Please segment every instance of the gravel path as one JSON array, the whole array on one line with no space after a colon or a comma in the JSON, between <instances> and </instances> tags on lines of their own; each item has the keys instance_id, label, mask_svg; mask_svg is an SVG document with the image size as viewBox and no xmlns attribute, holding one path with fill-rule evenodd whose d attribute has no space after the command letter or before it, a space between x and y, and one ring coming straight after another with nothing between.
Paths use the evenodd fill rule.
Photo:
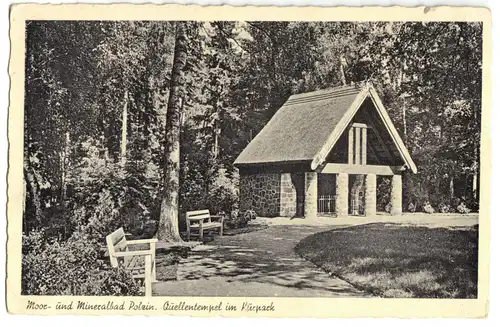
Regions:
<instances>
[{"instance_id":1,"label":"gravel path","mask_svg":"<svg viewBox=\"0 0 500 327\"><path fill-rule=\"evenodd\" d=\"M247 297L252 296L271 297L345 297L349 296L362 297L367 295L355 289L349 284L335 277L331 277L313 264L297 256L294 251L294 246L303 238L314 233L331 229L331 226L295 226L271 226L265 229L239 235L217 237L212 241L197 247L184 259L179 264L177 281L161 282L156 283L153 288L155 295L170 296L238 296Z\"/></svg>"}]
</instances>

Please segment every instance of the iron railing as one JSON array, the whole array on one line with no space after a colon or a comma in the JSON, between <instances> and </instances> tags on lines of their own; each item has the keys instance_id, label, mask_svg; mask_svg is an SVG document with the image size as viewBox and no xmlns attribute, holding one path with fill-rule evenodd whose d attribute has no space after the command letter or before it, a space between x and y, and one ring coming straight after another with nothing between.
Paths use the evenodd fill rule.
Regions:
<instances>
[{"instance_id":1,"label":"iron railing","mask_svg":"<svg viewBox=\"0 0 500 327\"><path fill-rule=\"evenodd\" d=\"M320 195L318 198L318 208L317 210L319 214L331 214L335 213L335 205L336 195Z\"/></svg>"}]
</instances>

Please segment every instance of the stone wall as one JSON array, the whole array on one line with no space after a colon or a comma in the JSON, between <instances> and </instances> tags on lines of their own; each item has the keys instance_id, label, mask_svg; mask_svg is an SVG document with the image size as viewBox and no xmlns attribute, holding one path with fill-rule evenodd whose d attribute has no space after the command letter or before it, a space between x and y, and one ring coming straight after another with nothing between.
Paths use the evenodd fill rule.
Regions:
<instances>
[{"instance_id":1,"label":"stone wall","mask_svg":"<svg viewBox=\"0 0 500 327\"><path fill-rule=\"evenodd\" d=\"M336 213L337 217L348 217L348 212L349 190L348 192L349 186L349 175L345 173L338 173L336 180L336 203L335 201L336 207Z\"/></svg>"},{"instance_id":2,"label":"stone wall","mask_svg":"<svg viewBox=\"0 0 500 327\"><path fill-rule=\"evenodd\" d=\"M402 176L400 175L393 175L392 179L391 190L391 215L401 215L402 213Z\"/></svg>"},{"instance_id":3,"label":"stone wall","mask_svg":"<svg viewBox=\"0 0 500 327\"><path fill-rule=\"evenodd\" d=\"M376 194L377 188L377 176L374 174L367 174L366 176L365 191L365 214L367 217L376 215L376 211L377 207L376 202L377 198Z\"/></svg>"},{"instance_id":4,"label":"stone wall","mask_svg":"<svg viewBox=\"0 0 500 327\"><path fill-rule=\"evenodd\" d=\"M296 204L297 192L292 180L292 173L282 173L281 176L280 199L280 216L285 217L294 217L296 214L297 202Z\"/></svg>"},{"instance_id":5,"label":"stone wall","mask_svg":"<svg viewBox=\"0 0 500 327\"><path fill-rule=\"evenodd\" d=\"M305 189L304 210L304 214L305 218L315 218L317 215L317 208L318 186L318 180L316 172L305 172Z\"/></svg>"},{"instance_id":6,"label":"stone wall","mask_svg":"<svg viewBox=\"0 0 500 327\"><path fill-rule=\"evenodd\" d=\"M246 210L250 209L255 211L258 216L271 217L280 216L280 200L281 190L280 186L281 182L281 173L257 173L255 174L245 174L240 176L240 210Z\"/></svg>"}]
</instances>

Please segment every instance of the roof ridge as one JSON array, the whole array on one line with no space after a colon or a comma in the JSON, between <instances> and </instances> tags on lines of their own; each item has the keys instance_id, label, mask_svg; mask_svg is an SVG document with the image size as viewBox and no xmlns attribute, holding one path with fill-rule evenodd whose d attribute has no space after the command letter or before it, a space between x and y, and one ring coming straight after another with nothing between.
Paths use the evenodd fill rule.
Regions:
<instances>
[{"instance_id":1,"label":"roof ridge","mask_svg":"<svg viewBox=\"0 0 500 327\"><path fill-rule=\"evenodd\" d=\"M362 91L363 88L355 87L343 87L342 89L328 90L321 90L300 94L297 96L293 95L282 105L284 106L316 101L327 100L333 98L346 96L356 94Z\"/></svg>"},{"instance_id":2,"label":"roof ridge","mask_svg":"<svg viewBox=\"0 0 500 327\"><path fill-rule=\"evenodd\" d=\"M364 85L350 85L346 86L340 86L332 87L321 89L319 89L312 91L294 94L290 97L296 98L305 97L311 95L309 94L318 93L331 93L346 90L359 90L363 89Z\"/></svg>"}]
</instances>

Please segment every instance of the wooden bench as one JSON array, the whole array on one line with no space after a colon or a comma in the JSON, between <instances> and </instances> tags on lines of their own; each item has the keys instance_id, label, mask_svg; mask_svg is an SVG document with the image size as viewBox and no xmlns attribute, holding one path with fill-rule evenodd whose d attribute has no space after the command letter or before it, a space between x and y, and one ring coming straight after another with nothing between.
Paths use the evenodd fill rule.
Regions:
<instances>
[{"instance_id":1,"label":"wooden bench","mask_svg":"<svg viewBox=\"0 0 500 327\"><path fill-rule=\"evenodd\" d=\"M204 209L206 210L188 211L186 214L187 236L188 240L190 239L192 231L197 231L199 236L199 240L202 241L203 239L203 234L205 230L214 229L219 229L219 234L223 235L223 216L210 215L209 209Z\"/></svg>"},{"instance_id":2,"label":"wooden bench","mask_svg":"<svg viewBox=\"0 0 500 327\"><path fill-rule=\"evenodd\" d=\"M127 240L123 227L106 236L106 240L111 266L115 268L121 265L126 269L131 271L133 278L144 280L145 296L152 297L152 282L156 281L156 267L155 256L157 239ZM133 250L128 247L131 246L144 245L149 244L149 249L145 250Z\"/></svg>"}]
</instances>

